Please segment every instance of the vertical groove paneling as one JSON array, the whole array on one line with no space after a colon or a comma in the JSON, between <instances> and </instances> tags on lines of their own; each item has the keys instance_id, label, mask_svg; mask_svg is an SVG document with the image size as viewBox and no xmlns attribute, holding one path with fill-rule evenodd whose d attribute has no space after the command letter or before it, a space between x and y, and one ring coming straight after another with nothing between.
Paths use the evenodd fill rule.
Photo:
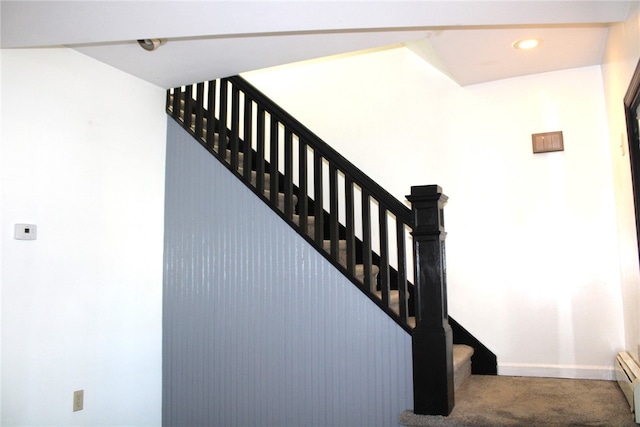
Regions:
<instances>
[{"instance_id":1,"label":"vertical groove paneling","mask_svg":"<svg viewBox=\"0 0 640 427\"><path fill-rule=\"evenodd\" d=\"M165 252L163 338L163 426L393 426L402 411L412 407L411 338L228 171L213 158L172 120L168 127L165 215Z\"/></svg>"}]
</instances>

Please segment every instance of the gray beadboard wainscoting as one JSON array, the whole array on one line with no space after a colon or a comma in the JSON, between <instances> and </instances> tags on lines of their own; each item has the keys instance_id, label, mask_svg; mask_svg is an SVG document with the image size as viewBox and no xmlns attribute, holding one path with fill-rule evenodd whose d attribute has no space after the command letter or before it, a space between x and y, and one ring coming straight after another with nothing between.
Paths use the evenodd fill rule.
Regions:
<instances>
[{"instance_id":1,"label":"gray beadboard wainscoting","mask_svg":"<svg viewBox=\"0 0 640 427\"><path fill-rule=\"evenodd\" d=\"M163 426L285 427L316 426L395 426L402 411L413 407L411 338L300 236L176 123L168 119L165 217L163 347Z\"/></svg>"}]
</instances>

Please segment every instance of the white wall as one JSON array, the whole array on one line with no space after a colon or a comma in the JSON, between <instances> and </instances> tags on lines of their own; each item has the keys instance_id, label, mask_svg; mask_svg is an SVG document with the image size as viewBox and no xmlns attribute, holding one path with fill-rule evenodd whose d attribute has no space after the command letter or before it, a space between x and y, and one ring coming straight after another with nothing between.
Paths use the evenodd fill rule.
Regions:
<instances>
[{"instance_id":1,"label":"white wall","mask_svg":"<svg viewBox=\"0 0 640 427\"><path fill-rule=\"evenodd\" d=\"M594 378L612 378L612 363L615 355L624 345L612 175L607 140L607 124L600 67L590 67L507 80L461 88L403 47L330 61L317 61L246 74L247 78L402 201L412 185L439 184L450 198L445 213L448 234L447 245L450 313L497 354L501 374ZM566 151L532 155L531 133L563 130Z\"/></svg>"},{"instance_id":2,"label":"white wall","mask_svg":"<svg viewBox=\"0 0 640 427\"><path fill-rule=\"evenodd\" d=\"M0 171L2 190L1 208L2 368L2 426L142 426L161 425L161 315L164 171L166 122L163 90L68 49L35 49L31 50L2 50L2 121ZM37 241L13 240L14 223L32 223L38 226ZM72 393L80 388L85 391L84 411L72 413Z\"/></svg>"},{"instance_id":3,"label":"white wall","mask_svg":"<svg viewBox=\"0 0 640 427\"><path fill-rule=\"evenodd\" d=\"M623 100L640 56L640 18L639 7L636 3L627 22L613 25L609 32L603 67L603 76L608 117L610 150L612 161L618 231L618 249L620 256L620 270L624 305L625 335L626 350L634 352L637 356L637 349L640 342L640 269L638 265L638 255L634 207Z\"/></svg>"}]
</instances>

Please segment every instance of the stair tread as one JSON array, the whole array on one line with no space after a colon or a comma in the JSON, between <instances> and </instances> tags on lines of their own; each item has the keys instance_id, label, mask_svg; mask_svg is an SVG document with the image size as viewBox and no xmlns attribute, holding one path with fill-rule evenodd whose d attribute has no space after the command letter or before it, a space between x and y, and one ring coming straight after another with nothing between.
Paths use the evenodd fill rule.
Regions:
<instances>
[{"instance_id":1,"label":"stair tread","mask_svg":"<svg viewBox=\"0 0 640 427\"><path fill-rule=\"evenodd\" d=\"M309 236L313 238L315 235L315 217L313 216L308 216L307 219L307 229L305 230ZM293 221L299 228L300 226L300 216L294 213L293 217Z\"/></svg>"},{"instance_id":2,"label":"stair tread","mask_svg":"<svg viewBox=\"0 0 640 427\"><path fill-rule=\"evenodd\" d=\"M360 283L365 284L365 274L364 265L360 264L355 265L354 274L355 277ZM377 273L378 275L379 270L376 265L372 265L371 278L371 288L375 288L376 279Z\"/></svg>"},{"instance_id":3,"label":"stair tread","mask_svg":"<svg viewBox=\"0 0 640 427\"><path fill-rule=\"evenodd\" d=\"M356 274L360 273L361 272L363 276L364 274L364 265L360 264L356 264L355 266L355 270ZM379 267L375 265L372 265L372 274L377 275L379 272Z\"/></svg>"},{"instance_id":4,"label":"stair tread","mask_svg":"<svg viewBox=\"0 0 640 427\"><path fill-rule=\"evenodd\" d=\"M285 195L282 193L278 193L277 197L278 199L278 208L282 211L284 210L285 202ZM267 199L271 200L271 194L270 190L264 190L264 195ZM292 195L292 204L294 207L297 203L297 199L298 200L296 195Z\"/></svg>"},{"instance_id":5,"label":"stair tread","mask_svg":"<svg viewBox=\"0 0 640 427\"><path fill-rule=\"evenodd\" d=\"M339 252L340 252L344 251L346 256L347 243L346 240L338 240L338 248ZM331 240L323 240L323 249L328 252L330 251L331 245Z\"/></svg>"},{"instance_id":6,"label":"stair tread","mask_svg":"<svg viewBox=\"0 0 640 427\"><path fill-rule=\"evenodd\" d=\"M347 244L346 240L338 240L338 262L344 267L346 267L347 259ZM325 251L331 253L331 240L324 240L322 246Z\"/></svg>"},{"instance_id":7,"label":"stair tread","mask_svg":"<svg viewBox=\"0 0 640 427\"><path fill-rule=\"evenodd\" d=\"M468 345L460 344L453 344L453 356L454 370L459 368L463 364L467 361L470 360L474 353L474 349Z\"/></svg>"},{"instance_id":8,"label":"stair tread","mask_svg":"<svg viewBox=\"0 0 640 427\"><path fill-rule=\"evenodd\" d=\"M293 220L296 225L299 225L300 219L300 215L296 214L293 215ZM307 224L315 224L315 217L313 216L307 216Z\"/></svg>"},{"instance_id":9,"label":"stair tread","mask_svg":"<svg viewBox=\"0 0 640 427\"><path fill-rule=\"evenodd\" d=\"M453 364L454 390L457 390L471 375L472 371L471 362L471 358L474 352L473 348L467 345L459 344L455 344L453 347Z\"/></svg>"},{"instance_id":10,"label":"stair tread","mask_svg":"<svg viewBox=\"0 0 640 427\"><path fill-rule=\"evenodd\" d=\"M389 308L393 311L398 315L400 314L400 295L399 290L389 290L389 300L388 304ZM374 293L378 299L382 300L382 291L375 291Z\"/></svg>"},{"instance_id":11,"label":"stair tread","mask_svg":"<svg viewBox=\"0 0 640 427\"><path fill-rule=\"evenodd\" d=\"M263 176L263 186L265 190L270 190L270 182L271 178L270 174L266 173ZM253 186L256 187L257 183L257 172L255 171L251 171L250 177L250 181ZM243 174L243 168L239 167L238 171L242 176Z\"/></svg>"},{"instance_id":12,"label":"stair tread","mask_svg":"<svg viewBox=\"0 0 640 427\"><path fill-rule=\"evenodd\" d=\"M399 291L397 290L390 290L389 293L389 301L390 305L398 305L399 303ZM375 294L378 298L382 299L382 291L376 291Z\"/></svg>"}]
</instances>

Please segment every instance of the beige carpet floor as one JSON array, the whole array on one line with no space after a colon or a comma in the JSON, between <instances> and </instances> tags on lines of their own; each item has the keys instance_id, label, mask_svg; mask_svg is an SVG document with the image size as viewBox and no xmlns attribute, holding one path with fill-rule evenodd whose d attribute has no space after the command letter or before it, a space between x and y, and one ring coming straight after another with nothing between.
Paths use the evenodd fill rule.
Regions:
<instances>
[{"instance_id":1,"label":"beige carpet floor","mask_svg":"<svg viewBox=\"0 0 640 427\"><path fill-rule=\"evenodd\" d=\"M528 427L569 426L638 427L632 418L629 406L623 394L614 381L577 380L521 377L489 376L478 376L474 375L457 391L455 408L448 417L415 415L412 411L405 411L400 417L400 424L407 426L453 427L480 426L484 427L517 426Z\"/></svg>"}]
</instances>

